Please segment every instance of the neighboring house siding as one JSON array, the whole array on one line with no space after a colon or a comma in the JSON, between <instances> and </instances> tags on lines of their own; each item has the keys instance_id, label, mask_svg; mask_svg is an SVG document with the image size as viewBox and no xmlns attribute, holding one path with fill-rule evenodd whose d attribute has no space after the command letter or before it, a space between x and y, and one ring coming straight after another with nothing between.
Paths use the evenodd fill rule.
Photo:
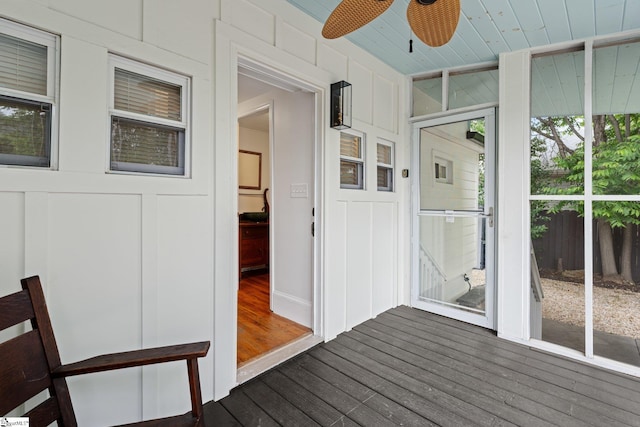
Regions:
<instances>
[{"instance_id":1,"label":"neighboring house siding","mask_svg":"<svg viewBox=\"0 0 640 427\"><path fill-rule=\"evenodd\" d=\"M453 210L478 210L478 179L479 150L466 140L467 122L462 122L457 124L424 129L422 131L420 150L420 165L428 170L421 170L420 200L420 209ZM420 217L420 241L423 249L434 263L446 279L447 284L444 288L445 294L440 297L446 301L453 301L468 291L468 286L463 277L478 265L477 245L472 242L478 242L478 227L476 221L463 218L455 218L452 223L445 222L443 227L443 217ZM448 162L448 175L453 178L451 183L438 182L435 177L435 162Z\"/></svg>"}]
</instances>

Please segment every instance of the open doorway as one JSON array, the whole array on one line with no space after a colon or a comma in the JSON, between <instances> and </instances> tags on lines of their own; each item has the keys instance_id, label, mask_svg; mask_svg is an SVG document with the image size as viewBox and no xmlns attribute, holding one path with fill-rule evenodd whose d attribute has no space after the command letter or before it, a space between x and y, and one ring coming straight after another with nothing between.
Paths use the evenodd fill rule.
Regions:
<instances>
[{"instance_id":1,"label":"open doorway","mask_svg":"<svg viewBox=\"0 0 640 427\"><path fill-rule=\"evenodd\" d=\"M315 94L260 72L253 67L240 66L238 76L238 229L239 266L237 357L238 381L241 382L258 373L261 361L269 359L271 364L291 356L291 347L314 338L314 238L312 232L315 198Z\"/></svg>"},{"instance_id":2,"label":"open doorway","mask_svg":"<svg viewBox=\"0 0 640 427\"><path fill-rule=\"evenodd\" d=\"M271 296L270 245L278 237L270 233L271 214L269 189L271 181L270 107L260 109L256 112L238 119L239 157L238 165L239 257L238 324L237 357L238 367L304 336L311 334L311 329L272 311Z\"/></svg>"}]
</instances>

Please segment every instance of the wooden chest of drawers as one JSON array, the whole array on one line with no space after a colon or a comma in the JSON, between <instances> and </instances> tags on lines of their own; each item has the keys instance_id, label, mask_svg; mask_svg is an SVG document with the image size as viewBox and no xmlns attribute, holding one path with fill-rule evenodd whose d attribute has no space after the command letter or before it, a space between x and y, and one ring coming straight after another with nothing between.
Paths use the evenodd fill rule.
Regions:
<instances>
[{"instance_id":1,"label":"wooden chest of drawers","mask_svg":"<svg viewBox=\"0 0 640 427\"><path fill-rule=\"evenodd\" d=\"M269 222L249 222L241 221L239 224L239 263L240 275L245 271L263 268L268 270L269 266Z\"/></svg>"}]
</instances>

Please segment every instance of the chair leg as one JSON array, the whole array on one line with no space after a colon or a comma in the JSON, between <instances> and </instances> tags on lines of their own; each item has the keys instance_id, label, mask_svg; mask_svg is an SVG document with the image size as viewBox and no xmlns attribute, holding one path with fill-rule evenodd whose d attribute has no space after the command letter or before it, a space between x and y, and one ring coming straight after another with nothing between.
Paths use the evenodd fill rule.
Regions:
<instances>
[{"instance_id":1,"label":"chair leg","mask_svg":"<svg viewBox=\"0 0 640 427\"><path fill-rule=\"evenodd\" d=\"M202 402L202 398L199 377L198 363L197 359L193 358L187 360L188 373L190 386L190 390L192 406L192 412L194 416L199 420L201 420L203 416Z\"/></svg>"}]
</instances>

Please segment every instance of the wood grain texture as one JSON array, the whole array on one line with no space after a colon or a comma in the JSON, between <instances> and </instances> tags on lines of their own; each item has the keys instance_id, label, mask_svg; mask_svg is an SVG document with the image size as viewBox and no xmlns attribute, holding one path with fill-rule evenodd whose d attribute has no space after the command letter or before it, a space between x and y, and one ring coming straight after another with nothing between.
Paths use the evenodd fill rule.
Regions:
<instances>
[{"instance_id":1,"label":"wood grain texture","mask_svg":"<svg viewBox=\"0 0 640 427\"><path fill-rule=\"evenodd\" d=\"M205 414L217 413L213 426L254 425L284 425L445 426L509 426L520 425L551 426L640 426L640 379L570 360L498 338L492 331L406 307L398 307L365 322L335 339L312 349L233 390L228 397L205 405Z\"/></svg>"},{"instance_id":2,"label":"wood grain texture","mask_svg":"<svg viewBox=\"0 0 640 427\"><path fill-rule=\"evenodd\" d=\"M182 360L194 360L207 354L210 346L210 341L152 348L119 353L115 353L98 356L74 363L64 365L51 371L54 377L69 376L106 371L117 369Z\"/></svg>"},{"instance_id":3,"label":"wood grain texture","mask_svg":"<svg viewBox=\"0 0 640 427\"><path fill-rule=\"evenodd\" d=\"M310 329L271 312L270 307L270 295L269 274L249 275L241 280L238 295L238 339L237 358L238 366L258 356L273 350L301 337L313 333Z\"/></svg>"}]
</instances>

